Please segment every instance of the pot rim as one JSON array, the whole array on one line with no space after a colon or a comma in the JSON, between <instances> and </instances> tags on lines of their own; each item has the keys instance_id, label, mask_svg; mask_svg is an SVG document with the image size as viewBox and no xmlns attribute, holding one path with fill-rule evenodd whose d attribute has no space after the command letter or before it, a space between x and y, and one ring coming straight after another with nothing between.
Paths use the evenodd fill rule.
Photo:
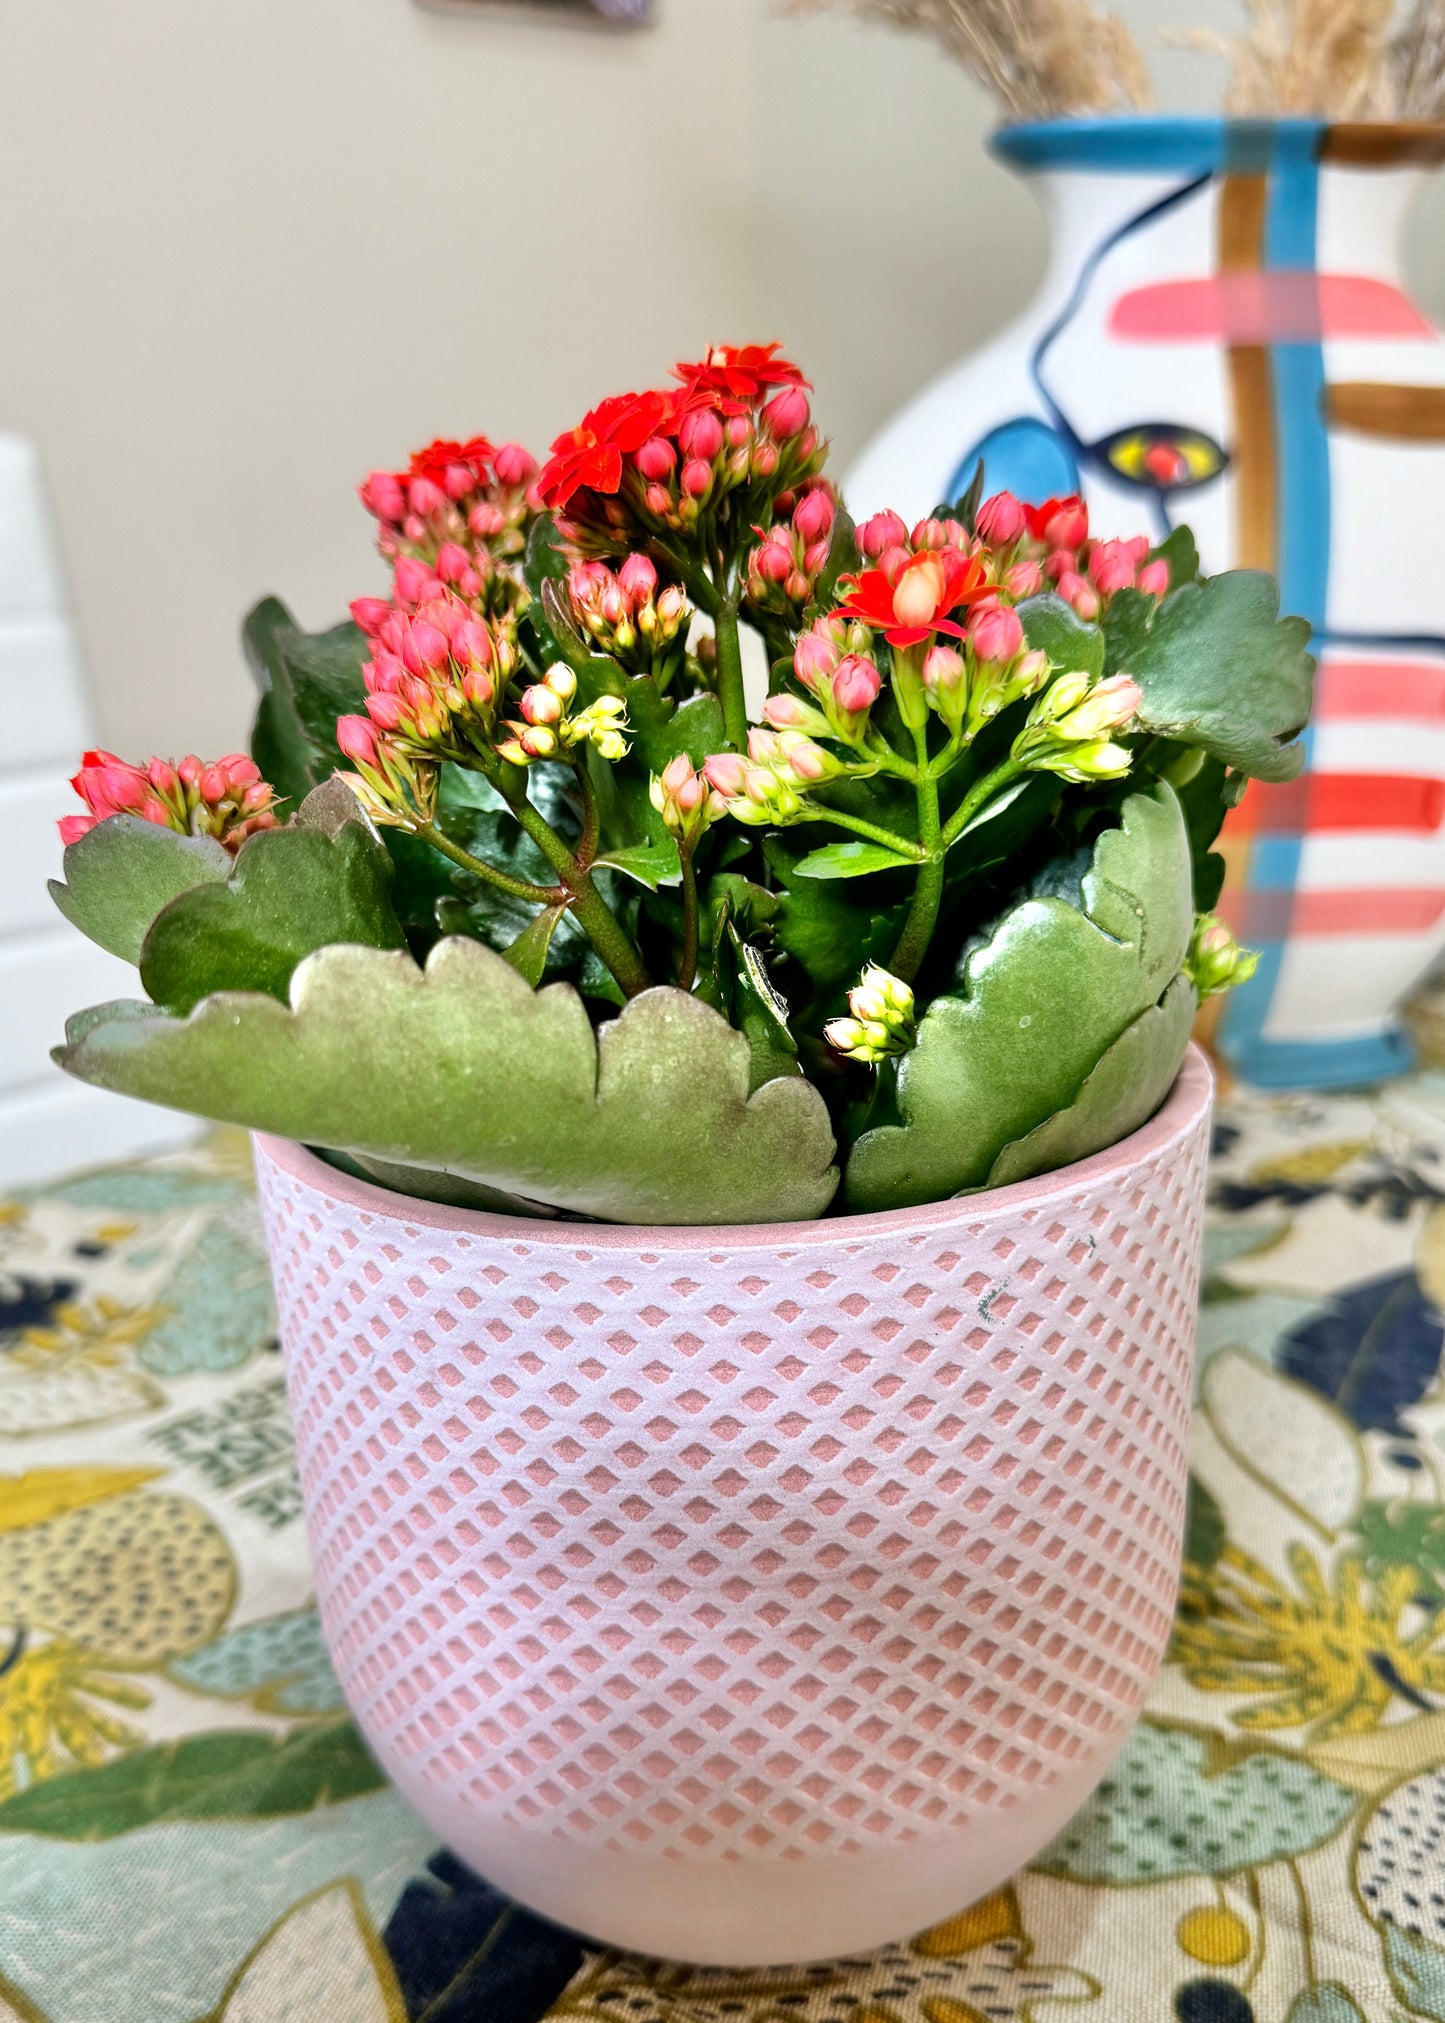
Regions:
<instances>
[{"instance_id":1,"label":"pot rim","mask_svg":"<svg viewBox=\"0 0 1445 2023\"><path fill-rule=\"evenodd\" d=\"M670 1252L768 1247L791 1250L916 1232L962 1219L986 1226L1117 1176L1184 1137L1211 1105L1214 1077L1203 1051L1192 1041L1169 1096L1152 1118L1133 1133L1100 1152L1030 1180L913 1207L791 1222L711 1225L618 1224L539 1219L450 1206L399 1193L341 1172L295 1141L254 1132L255 1143L282 1172L367 1216L382 1216L405 1225L467 1233L481 1239L560 1245L571 1250Z\"/></svg>"}]
</instances>

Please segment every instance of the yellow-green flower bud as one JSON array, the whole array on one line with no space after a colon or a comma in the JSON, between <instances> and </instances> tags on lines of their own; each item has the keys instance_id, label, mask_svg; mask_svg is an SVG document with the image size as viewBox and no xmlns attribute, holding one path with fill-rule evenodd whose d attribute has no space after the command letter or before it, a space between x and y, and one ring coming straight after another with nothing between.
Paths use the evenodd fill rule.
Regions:
<instances>
[{"instance_id":1,"label":"yellow-green flower bud","mask_svg":"<svg viewBox=\"0 0 1445 2023\"><path fill-rule=\"evenodd\" d=\"M916 1041L915 1000L910 985L875 964L864 969L859 983L849 994L850 1017L835 1019L824 1025L824 1039L839 1053L869 1065L908 1052Z\"/></svg>"},{"instance_id":2,"label":"yellow-green flower bud","mask_svg":"<svg viewBox=\"0 0 1445 2023\"><path fill-rule=\"evenodd\" d=\"M1254 973L1260 959L1259 952L1241 947L1228 927L1218 915L1210 913L1197 916L1185 968L1201 1000L1228 990L1248 980Z\"/></svg>"}]
</instances>

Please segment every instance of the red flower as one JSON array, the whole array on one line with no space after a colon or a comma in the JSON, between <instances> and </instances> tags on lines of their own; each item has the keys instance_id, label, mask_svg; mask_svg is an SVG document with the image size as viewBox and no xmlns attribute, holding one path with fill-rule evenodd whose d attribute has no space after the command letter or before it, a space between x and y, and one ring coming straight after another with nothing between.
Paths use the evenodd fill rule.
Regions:
<instances>
[{"instance_id":1,"label":"red flower","mask_svg":"<svg viewBox=\"0 0 1445 2023\"><path fill-rule=\"evenodd\" d=\"M920 644L938 632L962 639L964 628L946 614L997 592L987 581L986 566L980 557L965 558L957 549L927 550L909 557L891 578L880 568L842 579L851 589L847 601L838 607L837 616L858 620L883 633L891 646L905 648Z\"/></svg>"},{"instance_id":2,"label":"red flower","mask_svg":"<svg viewBox=\"0 0 1445 2023\"><path fill-rule=\"evenodd\" d=\"M811 387L799 368L787 360L773 356L781 349L778 342L765 345L713 346L703 361L693 364L679 363L672 368L684 386L683 401L688 407L716 401L725 413L738 413L744 406L760 400L768 390L783 387Z\"/></svg>"},{"instance_id":3,"label":"red flower","mask_svg":"<svg viewBox=\"0 0 1445 2023\"><path fill-rule=\"evenodd\" d=\"M1030 535L1053 548L1077 548L1088 535L1088 515L1086 506L1078 495L1049 498L1040 505L1024 505L1024 513Z\"/></svg>"},{"instance_id":4,"label":"red flower","mask_svg":"<svg viewBox=\"0 0 1445 2023\"><path fill-rule=\"evenodd\" d=\"M494 450L488 438L479 435L462 442L440 438L412 454L406 474L408 478L426 478L446 489L446 473L453 468L465 471L473 477L477 486L485 484Z\"/></svg>"},{"instance_id":5,"label":"red flower","mask_svg":"<svg viewBox=\"0 0 1445 2023\"><path fill-rule=\"evenodd\" d=\"M653 436L668 433L676 422L676 396L667 392L653 391L615 396L601 402L577 427L556 439L551 455L538 480L538 488L545 505L564 509L578 490L585 488L602 494L615 494L621 486L623 456L634 453Z\"/></svg>"}]
</instances>

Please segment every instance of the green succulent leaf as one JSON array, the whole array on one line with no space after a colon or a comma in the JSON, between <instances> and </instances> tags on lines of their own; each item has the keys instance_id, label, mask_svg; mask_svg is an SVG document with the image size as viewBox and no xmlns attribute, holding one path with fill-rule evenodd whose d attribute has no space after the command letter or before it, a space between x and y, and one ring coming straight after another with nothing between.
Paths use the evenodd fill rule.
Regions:
<instances>
[{"instance_id":1,"label":"green succulent leaf","mask_svg":"<svg viewBox=\"0 0 1445 2023\"><path fill-rule=\"evenodd\" d=\"M282 602L268 597L252 609L242 630L246 656L262 693L252 737L252 754L263 775L294 808L345 761L335 742L335 723L340 716L364 710L365 690L361 669L369 654L368 642L350 620L321 634L305 634Z\"/></svg>"},{"instance_id":2,"label":"green succulent leaf","mask_svg":"<svg viewBox=\"0 0 1445 2023\"><path fill-rule=\"evenodd\" d=\"M772 925L777 945L807 973L819 1005L829 1011L836 991L855 982L868 962L885 962L895 946L907 911L908 898L874 898L877 888L842 889L839 881L797 877L800 853L775 836L764 843L765 857L783 889L782 901Z\"/></svg>"},{"instance_id":3,"label":"green succulent leaf","mask_svg":"<svg viewBox=\"0 0 1445 2023\"><path fill-rule=\"evenodd\" d=\"M503 952L504 958L531 987L536 988L541 982L546 968L548 953L554 934L567 909L564 904L542 907L530 922Z\"/></svg>"},{"instance_id":4,"label":"green succulent leaf","mask_svg":"<svg viewBox=\"0 0 1445 2023\"><path fill-rule=\"evenodd\" d=\"M849 879L888 869L918 869L918 858L891 850L885 846L863 841L849 841L823 846L804 857L794 866L794 875L801 878L828 880Z\"/></svg>"},{"instance_id":5,"label":"green succulent leaf","mask_svg":"<svg viewBox=\"0 0 1445 2023\"><path fill-rule=\"evenodd\" d=\"M809 1219L823 1213L836 1187L832 1136L821 1095L800 1077L771 1080L751 1096L749 1042L706 1005L666 986L643 992L595 1035L579 995L565 984L533 992L507 961L474 941L456 938L438 943L422 972L404 952L330 945L303 962L293 977L290 1009L263 995L230 991L207 999L184 1021L159 1016L92 1024L56 1053L61 1065L90 1083L353 1154L433 1167L575 1212L624 1222L700 1224ZM396 1071L404 1047L408 1072Z\"/></svg>"},{"instance_id":6,"label":"green succulent leaf","mask_svg":"<svg viewBox=\"0 0 1445 2023\"><path fill-rule=\"evenodd\" d=\"M991 1188L1006 1185L1057 1169L1112 1146L1147 1122L1167 1097L1182 1064L1198 1003L1190 981L1181 974L1171 982L1159 1003L1144 1010L1101 1057L1082 1085L1073 1103L1003 1149L990 1170L987 1183Z\"/></svg>"},{"instance_id":7,"label":"green succulent leaf","mask_svg":"<svg viewBox=\"0 0 1445 2023\"><path fill-rule=\"evenodd\" d=\"M1079 671L1098 676L1104 670L1105 638L1099 626L1084 621L1063 598L1050 591L1025 600L1016 607L1028 647L1045 652L1055 667L1062 672Z\"/></svg>"},{"instance_id":8,"label":"green succulent leaf","mask_svg":"<svg viewBox=\"0 0 1445 2023\"><path fill-rule=\"evenodd\" d=\"M135 816L116 814L65 848L63 863L65 882L49 881L49 892L60 912L94 942L128 962L138 963L148 927L162 908L179 895L199 885L228 879L233 865L229 853L211 837L188 837Z\"/></svg>"},{"instance_id":9,"label":"green succulent leaf","mask_svg":"<svg viewBox=\"0 0 1445 2023\"><path fill-rule=\"evenodd\" d=\"M1162 601L1142 637L1132 643L1122 665L1144 692L1137 720L1143 729L1208 751L1239 774L1277 782L1296 778L1304 761L1298 738L1311 710L1315 662L1306 650L1310 629L1303 619L1279 617L1278 592L1272 579L1259 571L1238 570L1179 587Z\"/></svg>"},{"instance_id":10,"label":"green succulent leaf","mask_svg":"<svg viewBox=\"0 0 1445 2023\"><path fill-rule=\"evenodd\" d=\"M285 1002L293 971L303 958L332 943L357 943L380 950L404 947L402 930L390 905L391 864L386 851L363 821L346 822L332 836L319 829L296 826L257 833L243 846L226 883L210 882L181 893L159 912L146 935L140 958L141 980L154 1001L180 1016L217 991L262 991Z\"/></svg>"},{"instance_id":11,"label":"green succulent leaf","mask_svg":"<svg viewBox=\"0 0 1445 2023\"><path fill-rule=\"evenodd\" d=\"M1167 784L1126 798L1119 826L1100 835L1083 883L1081 908L1056 895L1028 899L1010 909L988 941L968 957L961 994L936 997L921 1021L917 1046L899 1065L898 1105L902 1123L866 1131L853 1148L844 1183L850 1208L868 1210L926 1203L984 1185L1003 1150L1075 1103L1087 1078L1121 1034L1162 997L1180 970L1194 925L1188 844L1179 803Z\"/></svg>"}]
</instances>

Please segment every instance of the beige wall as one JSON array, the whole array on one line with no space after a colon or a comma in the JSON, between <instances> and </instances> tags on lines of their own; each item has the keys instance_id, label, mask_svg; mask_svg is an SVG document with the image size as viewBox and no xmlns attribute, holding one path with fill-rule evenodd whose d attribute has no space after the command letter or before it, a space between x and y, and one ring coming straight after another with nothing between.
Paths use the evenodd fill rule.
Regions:
<instances>
[{"instance_id":1,"label":"beige wall","mask_svg":"<svg viewBox=\"0 0 1445 2023\"><path fill-rule=\"evenodd\" d=\"M39 441L62 526L106 736L127 752L232 746L243 739L251 699L234 638L252 598L274 588L318 626L379 580L353 482L433 433L480 429L544 444L597 393L654 376L711 337L782 336L816 377L820 415L845 456L925 377L963 353L1025 301L1043 265L1042 233L1026 193L983 153L990 107L929 48L835 19L782 21L765 0L659 0L658 27L641 35L421 10L410 0L89 0L80 8L7 0L0 7L0 422ZM1413 220L1420 298L1445 320L1445 177ZM1210 67L1171 53L1158 66L1172 103L1208 102ZM1191 13L1188 0L1147 0L1149 24Z\"/></svg>"}]
</instances>

